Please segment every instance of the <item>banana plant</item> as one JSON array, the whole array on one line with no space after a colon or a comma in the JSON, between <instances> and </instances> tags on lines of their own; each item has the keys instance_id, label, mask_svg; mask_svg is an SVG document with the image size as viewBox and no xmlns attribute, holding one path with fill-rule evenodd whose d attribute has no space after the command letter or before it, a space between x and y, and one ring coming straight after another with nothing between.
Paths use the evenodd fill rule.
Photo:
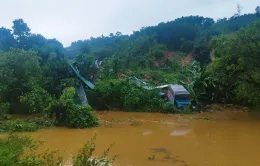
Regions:
<instances>
[{"instance_id":1,"label":"banana plant","mask_svg":"<svg viewBox=\"0 0 260 166\"><path fill-rule=\"evenodd\" d=\"M194 62L190 63L191 64L187 67L190 69L186 69L183 72L185 76L185 80L181 80L180 83L185 86L190 93L191 97L191 98L194 102L198 103L198 98L201 96L206 94L205 91L206 91L205 88L208 87L207 83L205 78L202 77L202 74L201 69L199 65L195 60Z\"/></svg>"}]
</instances>

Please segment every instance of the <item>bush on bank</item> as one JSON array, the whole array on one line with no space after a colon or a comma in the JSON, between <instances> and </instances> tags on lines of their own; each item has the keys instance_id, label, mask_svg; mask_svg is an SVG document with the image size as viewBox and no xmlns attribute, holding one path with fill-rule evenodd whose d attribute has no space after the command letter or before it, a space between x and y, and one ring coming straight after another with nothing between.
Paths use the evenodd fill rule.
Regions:
<instances>
[{"instance_id":1,"label":"bush on bank","mask_svg":"<svg viewBox=\"0 0 260 166\"><path fill-rule=\"evenodd\" d=\"M91 106L87 105L83 105L75 104L76 90L72 87L68 87L63 90L62 94L59 98L59 99L53 101L46 110L50 117L54 117L57 125L70 127L75 128L85 128L94 127L98 125L98 120L96 116L92 113L93 110Z\"/></svg>"},{"instance_id":2,"label":"bush on bank","mask_svg":"<svg viewBox=\"0 0 260 166\"><path fill-rule=\"evenodd\" d=\"M174 106L167 103L164 100L160 98L159 94L159 90L147 90L143 88L144 87L138 85L134 82L130 80L126 79L108 79L104 80L101 80L96 83L96 93L97 91L99 97L101 97L103 102L102 104L106 105L107 108L118 109L122 109L126 111L132 111L153 112L157 112L174 113L176 110Z\"/></svg>"},{"instance_id":3,"label":"bush on bank","mask_svg":"<svg viewBox=\"0 0 260 166\"><path fill-rule=\"evenodd\" d=\"M22 102L24 102L29 105L30 110L31 114L38 112L41 112L41 118L27 119L23 120L23 119L18 120L10 119L4 114L8 112L9 107L8 103L0 103L0 132L30 132L35 131L39 129L46 128L54 125L71 127L74 128L85 128L94 127L98 125L98 120L96 116L92 114L93 110L92 107L88 105L80 105L75 103L76 91L74 87L68 87L63 90L61 96L57 99L53 98L45 91L41 89L35 90L20 97ZM41 101L41 97L39 97L39 94L45 94L43 97L48 99L48 103ZM38 102L42 103L46 107L39 106ZM37 92L43 92L41 93L35 93Z\"/></svg>"},{"instance_id":4,"label":"bush on bank","mask_svg":"<svg viewBox=\"0 0 260 166\"><path fill-rule=\"evenodd\" d=\"M58 152L52 151L47 151L43 153L37 153L37 149L41 143L33 140L28 137L21 136L15 135L10 135L4 138L0 138L0 165L3 166L57 166L61 166L64 164L62 158L58 154ZM108 153L111 147L104 151L104 155L99 157L93 157L93 153L95 150L96 145L95 144L96 135L91 138L75 156L73 156L73 160L72 165L75 166L104 166L108 166L112 164L115 160L116 156L110 159L108 157Z\"/></svg>"}]
</instances>

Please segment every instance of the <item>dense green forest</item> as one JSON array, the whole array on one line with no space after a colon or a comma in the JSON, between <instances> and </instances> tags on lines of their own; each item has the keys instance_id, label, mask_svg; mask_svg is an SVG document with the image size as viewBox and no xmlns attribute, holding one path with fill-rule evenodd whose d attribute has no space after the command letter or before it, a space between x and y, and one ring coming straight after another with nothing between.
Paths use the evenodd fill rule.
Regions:
<instances>
[{"instance_id":1,"label":"dense green forest","mask_svg":"<svg viewBox=\"0 0 260 166\"><path fill-rule=\"evenodd\" d=\"M156 90L146 91L128 78L132 76L145 80L152 86L168 84L183 84L191 94L191 99L194 106L198 109L201 104L220 103L236 104L256 108L260 106L260 69L259 65L260 57L260 7L256 7L256 13L242 15L238 12L233 16L215 21L211 18L196 16L183 17L175 20L159 24L155 26L144 27L130 35L125 35L120 32L112 33L108 36L104 36L76 41L66 48L56 39L47 39L39 34L33 34L27 24L21 19L14 20L12 29L0 28L0 114L2 121L0 131L20 131L25 124L17 125L7 120L6 114L40 114L42 119L29 123L35 124L39 123L44 126L44 122L48 122L47 126L51 125L47 119L54 120L54 124L78 128L92 127L98 125L98 120L92 113L93 108L102 109L118 109L128 111L164 112L171 113L178 111L171 105L163 101ZM96 89L92 90L85 87L90 105L81 105L76 92L80 82L69 65L74 62L82 75L96 85ZM94 63L96 59L101 64L99 68Z\"/></svg>"}]
</instances>

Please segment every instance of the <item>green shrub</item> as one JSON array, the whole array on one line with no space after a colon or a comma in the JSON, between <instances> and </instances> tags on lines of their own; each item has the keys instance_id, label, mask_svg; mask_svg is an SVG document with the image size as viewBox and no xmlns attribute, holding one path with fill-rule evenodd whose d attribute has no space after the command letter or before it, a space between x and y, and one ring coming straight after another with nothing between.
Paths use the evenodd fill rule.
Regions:
<instances>
[{"instance_id":1,"label":"green shrub","mask_svg":"<svg viewBox=\"0 0 260 166\"><path fill-rule=\"evenodd\" d=\"M133 111L154 112L163 112L163 107L164 101L160 98L159 94L159 90L147 90L143 88L144 87L138 85L134 82L130 80L126 79L108 79L110 80L105 80L99 81L96 85L96 91L103 100L108 108L116 108L123 109L126 111Z\"/></svg>"},{"instance_id":2,"label":"green shrub","mask_svg":"<svg viewBox=\"0 0 260 166\"><path fill-rule=\"evenodd\" d=\"M183 110L180 111L184 114L192 114L193 113L191 108L189 106L186 106L186 108L185 106Z\"/></svg>"},{"instance_id":3,"label":"green shrub","mask_svg":"<svg viewBox=\"0 0 260 166\"><path fill-rule=\"evenodd\" d=\"M97 117L92 114L93 109L92 108L91 106L87 105L74 105L72 109L68 110L69 122L69 126L75 128L86 128L93 127L98 125L98 121Z\"/></svg>"},{"instance_id":4,"label":"green shrub","mask_svg":"<svg viewBox=\"0 0 260 166\"><path fill-rule=\"evenodd\" d=\"M41 142L37 142L33 141L28 137L21 137L17 135L9 135L8 137L0 139L0 165L3 166L36 166L34 165L41 166L56 166L61 165L61 158L56 156L56 152L48 152L48 151L42 154L38 154L37 156L36 152L37 148L40 143Z\"/></svg>"},{"instance_id":5,"label":"green shrub","mask_svg":"<svg viewBox=\"0 0 260 166\"><path fill-rule=\"evenodd\" d=\"M17 49L13 48L8 51L0 53L0 97L3 102L9 102L11 107L11 111L17 111L21 114L24 110L20 107L15 107L20 104L19 97L20 96L28 92L31 88L33 84L41 84L40 80L42 75L41 67L39 63L39 57L37 56L37 52L30 50L26 51L22 49Z\"/></svg>"},{"instance_id":6,"label":"green shrub","mask_svg":"<svg viewBox=\"0 0 260 166\"><path fill-rule=\"evenodd\" d=\"M165 102L163 105L163 112L166 113L174 113L178 112L178 110L175 105L171 103Z\"/></svg>"},{"instance_id":7,"label":"green shrub","mask_svg":"<svg viewBox=\"0 0 260 166\"><path fill-rule=\"evenodd\" d=\"M61 95L58 101L58 104L59 102L62 106L66 107L69 107L74 104L75 99L76 91L74 87L70 87L66 88L63 90Z\"/></svg>"},{"instance_id":8,"label":"green shrub","mask_svg":"<svg viewBox=\"0 0 260 166\"><path fill-rule=\"evenodd\" d=\"M98 93L94 90L88 90L86 93L88 101L88 102L94 109L99 110L105 110L107 109L104 101L100 96L99 93Z\"/></svg>"},{"instance_id":9,"label":"green shrub","mask_svg":"<svg viewBox=\"0 0 260 166\"><path fill-rule=\"evenodd\" d=\"M102 80L97 82L96 85L96 91L103 100L106 107L111 108L109 107L116 108L122 108L123 106L122 100L121 99L122 95L121 93L121 89L124 85L122 80L116 79L111 79L107 80Z\"/></svg>"},{"instance_id":10,"label":"green shrub","mask_svg":"<svg viewBox=\"0 0 260 166\"><path fill-rule=\"evenodd\" d=\"M32 89L33 90L27 93L22 96L20 96L20 102L28 105L30 108L29 112L32 113L43 113L44 110L47 106L48 108L49 103L52 101L52 97L51 96L47 91L40 87L36 87Z\"/></svg>"},{"instance_id":11,"label":"green shrub","mask_svg":"<svg viewBox=\"0 0 260 166\"><path fill-rule=\"evenodd\" d=\"M4 116L4 114L8 113L8 112L10 108L10 104L8 103L1 103L0 101L0 118L1 120Z\"/></svg>"},{"instance_id":12,"label":"green shrub","mask_svg":"<svg viewBox=\"0 0 260 166\"><path fill-rule=\"evenodd\" d=\"M55 116L56 125L65 126L76 128L85 128L94 127L98 125L98 122L97 117L92 114L93 109L88 105L81 105L75 104L75 98L76 92L75 88L71 87L67 88L65 88L62 93L62 94L58 100L54 100L47 109L49 112L50 116L56 115Z\"/></svg>"},{"instance_id":13,"label":"green shrub","mask_svg":"<svg viewBox=\"0 0 260 166\"><path fill-rule=\"evenodd\" d=\"M106 150L104 152L103 156L99 157L94 157L93 154L94 151L96 146L94 142L96 139L96 135L90 139L78 153L73 159L73 166L109 166L113 163L117 156L115 156L111 159L108 159L108 153L110 150L112 146L112 145Z\"/></svg>"},{"instance_id":14,"label":"green shrub","mask_svg":"<svg viewBox=\"0 0 260 166\"><path fill-rule=\"evenodd\" d=\"M31 144L31 140L30 140L26 138L19 137L16 135L12 135L7 138L1 138L0 141L0 165L5 166L16 166L19 161L19 156L23 153L23 149Z\"/></svg>"},{"instance_id":15,"label":"green shrub","mask_svg":"<svg viewBox=\"0 0 260 166\"><path fill-rule=\"evenodd\" d=\"M0 165L3 166L63 166L62 158L57 155L57 151L47 151L43 153L37 153L37 149L42 142L34 141L28 137L20 136L12 134L4 138L0 138ZM94 157L93 154L96 146L94 142L96 138L96 135L87 142L82 149L80 149L77 155L73 157L73 166L107 166L111 165L115 160L117 156L115 156L112 158L108 158L108 154L112 146L111 144L108 149L104 151L103 155L99 157Z\"/></svg>"}]
</instances>

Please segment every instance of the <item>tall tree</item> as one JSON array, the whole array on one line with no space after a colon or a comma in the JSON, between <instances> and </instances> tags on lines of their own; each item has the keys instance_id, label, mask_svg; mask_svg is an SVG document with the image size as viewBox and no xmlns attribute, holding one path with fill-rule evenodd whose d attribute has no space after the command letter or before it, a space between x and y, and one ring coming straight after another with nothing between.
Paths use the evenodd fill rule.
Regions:
<instances>
[{"instance_id":1,"label":"tall tree","mask_svg":"<svg viewBox=\"0 0 260 166\"><path fill-rule=\"evenodd\" d=\"M22 20L24 19L17 19L13 21L13 27L12 25L13 30L13 34L16 36L20 38L26 36L30 35L30 29L27 24Z\"/></svg>"},{"instance_id":2,"label":"tall tree","mask_svg":"<svg viewBox=\"0 0 260 166\"><path fill-rule=\"evenodd\" d=\"M216 79L219 83L217 87L224 93L230 96L231 93L236 95L228 98L233 100L238 99L244 103L249 103L255 106L260 106L260 69L259 65L260 59L259 54L260 56L260 21L251 24L246 28L241 28L239 31L232 35L224 35L214 39L211 44L215 52L215 59L212 64L208 65L208 71L210 71L210 75Z\"/></svg>"},{"instance_id":3,"label":"tall tree","mask_svg":"<svg viewBox=\"0 0 260 166\"><path fill-rule=\"evenodd\" d=\"M240 16L242 12L243 6L239 3L237 3L237 7L236 5L237 10L235 14L233 15L236 17Z\"/></svg>"},{"instance_id":4,"label":"tall tree","mask_svg":"<svg viewBox=\"0 0 260 166\"><path fill-rule=\"evenodd\" d=\"M257 6L255 10L255 13L258 15L260 15L260 6Z\"/></svg>"},{"instance_id":5,"label":"tall tree","mask_svg":"<svg viewBox=\"0 0 260 166\"><path fill-rule=\"evenodd\" d=\"M6 51L10 49L10 48L15 46L16 42L16 40L15 40L13 35L12 34L10 29L7 29L3 27L1 28L0 29L0 50L2 50Z\"/></svg>"},{"instance_id":6,"label":"tall tree","mask_svg":"<svg viewBox=\"0 0 260 166\"><path fill-rule=\"evenodd\" d=\"M120 32L116 32L116 36L121 36L123 34Z\"/></svg>"},{"instance_id":7,"label":"tall tree","mask_svg":"<svg viewBox=\"0 0 260 166\"><path fill-rule=\"evenodd\" d=\"M13 34L15 37L18 43L17 47L20 48L24 49L28 49L28 48L30 44L28 37L30 36L30 29L26 23L21 19L17 19L13 21L13 27L12 25L13 30Z\"/></svg>"},{"instance_id":8,"label":"tall tree","mask_svg":"<svg viewBox=\"0 0 260 166\"><path fill-rule=\"evenodd\" d=\"M111 33L110 32L109 37L114 37L114 35L115 34Z\"/></svg>"}]
</instances>

